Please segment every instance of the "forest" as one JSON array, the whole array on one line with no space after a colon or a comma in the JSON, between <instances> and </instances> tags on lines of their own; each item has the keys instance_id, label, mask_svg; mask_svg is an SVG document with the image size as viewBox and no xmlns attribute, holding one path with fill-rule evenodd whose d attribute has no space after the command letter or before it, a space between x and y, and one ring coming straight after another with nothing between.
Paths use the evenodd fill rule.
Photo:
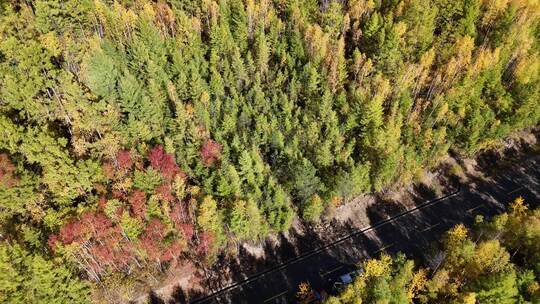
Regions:
<instances>
[{"instance_id":1,"label":"forest","mask_svg":"<svg viewBox=\"0 0 540 304\"><path fill-rule=\"evenodd\" d=\"M95 290L127 285L189 261L208 266L231 245L257 240L288 230L295 218L314 223L331 210L360 195L409 184L423 171L434 166L451 151L468 157L495 145L514 132L539 125L540 119L540 3L536 0L71 0L0 0L0 303L84 303L92 301Z\"/></svg>"},{"instance_id":2,"label":"forest","mask_svg":"<svg viewBox=\"0 0 540 304\"><path fill-rule=\"evenodd\" d=\"M414 261L400 255L393 259L387 255L383 255L379 258L365 261L361 264L365 272L339 295L328 299L324 304L367 303L394 303L398 304L417 303L460 303L465 304L486 303L509 304L540 304L540 209L529 210L522 198L517 198L512 205L509 212L499 215L488 221L479 216L476 221L475 229L471 232L461 224L446 232L438 257L434 259L434 268L416 267ZM310 295L311 289L307 286L298 295L301 303Z\"/></svg>"}]
</instances>

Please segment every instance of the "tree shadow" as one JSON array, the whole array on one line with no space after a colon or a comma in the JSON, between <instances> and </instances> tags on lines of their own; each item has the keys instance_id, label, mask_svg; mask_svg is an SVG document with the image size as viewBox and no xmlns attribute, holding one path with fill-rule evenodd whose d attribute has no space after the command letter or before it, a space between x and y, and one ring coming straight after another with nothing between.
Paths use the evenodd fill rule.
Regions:
<instances>
[{"instance_id":1,"label":"tree shadow","mask_svg":"<svg viewBox=\"0 0 540 304\"><path fill-rule=\"evenodd\" d=\"M453 192L459 188L462 182L459 177L457 172L455 172L453 167L448 163L442 163L438 169L440 178L439 180L441 185L446 189L448 189L447 193ZM459 170L463 170L462 165L457 164L457 166L460 166Z\"/></svg>"},{"instance_id":2,"label":"tree shadow","mask_svg":"<svg viewBox=\"0 0 540 304\"><path fill-rule=\"evenodd\" d=\"M437 198L437 194L434 189L423 183L415 183L414 185L413 183L413 188L414 192L412 194L421 201L425 201L430 200Z\"/></svg>"},{"instance_id":3,"label":"tree shadow","mask_svg":"<svg viewBox=\"0 0 540 304\"><path fill-rule=\"evenodd\" d=\"M389 200L379 196L377 196L376 202L367 207L367 215L371 225L387 219L397 214L404 212L407 208L402 204L393 200Z\"/></svg>"},{"instance_id":4,"label":"tree shadow","mask_svg":"<svg viewBox=\"0 0 540 304\"><path fill-rule=\"evenodd\" d=\"M199 290L189 289L191 290L184 291L181 287L177 286L174 291L172 295L172 299L169 302L169 304L178 303L189 303L189 301L195 299L203 297L205 294L203 293Z\"/></svg>"},{"instance_id":5,"label":"tree shadow","mask_svg":"<svg viewBox=\"0 0 540 304\"><path fill-rule=\"evenodd\" d=\"M160 298L154 291L151 291L149 295L149 302L152 304L165 304L165 301Z\"/></svg>"}]
</instances>

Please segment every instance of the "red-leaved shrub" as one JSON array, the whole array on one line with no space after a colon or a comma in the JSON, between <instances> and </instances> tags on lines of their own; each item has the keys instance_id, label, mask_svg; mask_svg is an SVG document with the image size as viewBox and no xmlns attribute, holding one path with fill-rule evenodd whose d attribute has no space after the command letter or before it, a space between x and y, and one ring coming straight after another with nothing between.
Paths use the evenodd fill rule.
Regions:
<instances>
[{"instance_id":1,"label":"red-leaved shrub","mask_svg":"<svg viewBox=\"0 0 540 304\"><path fill-rule=\"evenodd\" d=\"M130 195L128 199L128 201L131 207L131 212L135 217L140 218L144 218L146 213L146 195L143 191L139 190L134 190Z\"/></svg>"},{"instance_id":2,"label":"red-leaved shrub","mask_svg":"<svg viewBox=\"0 0 540 304\"><path fill-rule=\"evenodd\" d=\"M159 198L168 202L170 202L174 200L174 197L172 193L172 189L170 184L168 183L164 183L156 188L155 191Z\"/></svg>"},{"instance_id":3,"label":"red-leaved shrub","mask_svg":"<svg viewBox=\"0 0 540 304\"><path fill-rule=\"evenodd\" d=\"M205 166L211 166L217 161L221 158L221 154L222 146L218 143L210 139L209 139L205 141L201 147L200 152L202 161Z\"/></svg>"},{"instance_id":4,"label":"red-leaved shrub","mask_svg":"<svg viewBox=\"0 0 540 304\"><path fill-rule=\"evenodd\" d=\"M148 156L148 160L150 161L151 167L160 172L162 176L166 179L171 180L178 174L183 174L177 165L172 154L165 152L162 145L157 145L149 151Z\"/></svg>"},{"instance_id":5,"label":"red-leaved shrub","mask_svg":"<svg viewBox=\"0 0 540 304\"><path fill-rule=\"evenodd\" d=\"M129 150L121 150L117 153L116 157L118 165L118 168L121 170L126 171L130 170L133 165L133 161Z\"/></svg>"}]
</instances>

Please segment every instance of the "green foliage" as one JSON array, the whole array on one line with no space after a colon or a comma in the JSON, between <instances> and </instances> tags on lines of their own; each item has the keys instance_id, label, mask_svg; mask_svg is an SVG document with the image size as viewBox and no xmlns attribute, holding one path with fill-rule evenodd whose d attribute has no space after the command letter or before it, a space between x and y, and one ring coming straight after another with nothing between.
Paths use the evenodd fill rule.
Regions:
<instances>
[{"instance_id":1,"label":"green foliage","mask_svg":"<svg viewBox=\"0 0 540 304\"><path fill-rule=\"evenodd\" d=\"M214 245L214 251L224 242L224 234L222 220L222 215L219 213L216 202L211 196L206 196L202 201L198 207L197 221L202 231L211 233L216 242ZM241 213L239 216L240 217L244 216Z\"/></svg>"},{"instance_id":2,"label":"green foliage","mask_svg":"<svg viewBox=\"0 0 540 304\"><path fill-rule=\"evenodd\" d=\"M511 252L515 252L518 258L522 259L523 263L530 269L534 270L536 276L540 275L540 248L538 242L540 239L540 224L539 226L540 213L539 209L533 210L529 210L523 199L522 197L516 198L511 206L511 212L502 214L495 217L493 221L480 225L484 232L490 236L503 235L502 242L504 246L508 248Z\"/></svg>"},{"instance_id":3,"label":"green foliage","mask_svg":"<svg viewBox=\"0 0 540 304\"><path fill-rule=\"evenodd\" d=\"M263 224L262 218L259 210L255 203L251 200L246 202L241 200L235 202L231 209L230 220L230 228L233 233L241 239L256 239L264 234L265 230Z\"/></svg>"},{"instance_id":4,"label":"green foliage","mask_svg":"<svg viewBox=\"0 0 540 304\"><path fill-rule=\"evenodd\" d=\"M489 303L516 303L516 297L518 294L518 290L516 284L516 273L512 269L506 272L498 273L494 275L482 277L472 284L469 289L476 294L476 299L479 301Z\"/></svg>"},{"instance_id":5,"label":"green foliage","mask_svg":"<svg viewBox=\"0 0 540 304\"><path fill-rule=\"evenodd\" d=\"M234 166L229 165L224 168L224 172L220 176L217 187L217 192L219 195L224 197L235 196L235 197L240 196L241 192L241 180L239 175Z\"/></svg>"},{"instance_id":6,"label":"green foliage","mask_svg":"<svg viewBox=\"0 0 540 304\"><path fill-rule=\"evenodd\" d=\"M303 219L304 219L311 222L318 222L322 213L324 210L324 204L322 200L318 195L315 194L305 202L302 208L302 215Z\"/></svg>"},{"instance_id":7,"label":"green foliage","mask_svg":"<svg viewBox=\"0 0 540 304\"><path fill-rule=\"evenodd\" d=\"M157 186L161 183L161 175L155 170L150 168L145 171L136 170L134 174L133 185L134 187L142 190L148 193L152 193Z\"/></svg>"},{"instance_id":8,"label":"green foliage","mask_svg":"<svg viewBox=\"0 0 540 304\"><path fill-rule=\"evenodd\" d=\"M411 290L416 288L416 282L415 277L422 272L414 273L414 261L406 260L404 256L400 255L393 261L388 255L384 255L379 259L373 259L364 262L362 266L363 273L337 297L331 297L326 303L398 303L402 304L411 303Z\"/></svg>"},{"instance_id":9,"label":"green foliage","mask_svg":"<svg viewBox=\"0 0 540 304\"><path fill-rule=\"evenodd\" d=\"M73 277L71 270L64 265L45 259L43 256L32 254L19 246L2 243L0 247L0 301L7 303L54 303L58 304L63 303L90 303L89 298L89 286L75 277Z\"/></svg>"},{"instance_id":10,"label":"green foliage","mask_svg":"<svg viewBox=\"0 0 540 304\"><path fill-rule=\"evenodd\" d=\"M311 198L315 194L321 190L323 186L318 176L317 177L316 169L310 161L306 159L303 159L302 163L298 164L294 173L294 178L295 182L294 187L297 197L305 201Z\"/></svg>"},{"instance_id":11,"label":"green foliage","mask_svg":"<svg viewBox=\"0 0 540 304\"><path fill-rule=\"evenodd\" d=\"M120 226L125 234L128 238L133 240L137 239L140 234L142 233L143 223L139 219L131 217L126 213L124 213L121 218L120 221Z\"/></svg>"},{"instance_id":12,"label":"green foliage","mask_svg":"<svg viewBox=\"0 0 540 304\"><path fill-rule=\"evenodd\" d=\"M365 165L361 164L352 168L350 172L343 171L337 175L336 180L336 189L339 196L349 199L364 193L368 192L370 188L369 164Z\"/></svg>"}]
</instances>

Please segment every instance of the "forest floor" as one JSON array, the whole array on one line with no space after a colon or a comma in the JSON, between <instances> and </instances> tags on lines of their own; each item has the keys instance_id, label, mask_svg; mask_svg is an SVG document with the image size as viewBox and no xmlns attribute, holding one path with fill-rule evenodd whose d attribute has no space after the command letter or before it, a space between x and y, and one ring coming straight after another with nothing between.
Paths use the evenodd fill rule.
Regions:
<instances>
[{"instance_id":1,"label":"forest floor","mask_svg":"<svg viewBox=\"0 0 540 304\"><path fill-rule=\"evenodd\" d=\"M425 173L409 186L374 194L365 195L354 199L341 205L334 210L319 223L314 225L295 220L291 229L286 233L271 236L262 242L256 243L252 242L237 244L226 249L219 258L216 264L209 269L197 269L191 266L169 271L159 288L153 290L150 295L152 303L182 303L203 297L250 276L259 273L331 242L346 235L412 208L427 201L455 192L459 185L466 184L469 189L474 189L481 184L494 184L495 172L501 172L540 154L540 135L536 132L521 132L504 141L501 146L481 153L474 159L462 158L451 154L434 169ZM376 234L368 240L377 248L386 248L384 239ZM140 295L135 302L141 302L147 297Z\"/></svg>"}]
</instances>

